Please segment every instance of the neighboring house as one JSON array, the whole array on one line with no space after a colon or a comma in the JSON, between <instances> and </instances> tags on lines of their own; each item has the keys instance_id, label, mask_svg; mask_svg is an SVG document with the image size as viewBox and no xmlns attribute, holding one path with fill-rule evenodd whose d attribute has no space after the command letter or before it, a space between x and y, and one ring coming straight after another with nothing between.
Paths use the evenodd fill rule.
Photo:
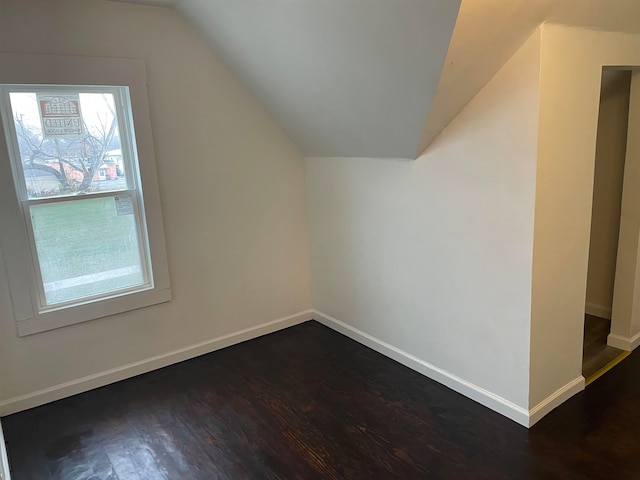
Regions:
<instances>
[{"instance_id":1,"label":"neighboring house","mask_svg":"<svg viewBox=\"0 0 640 480\"><path fill-rule=\"evenodd\" d=\"M94 178L94 180L114 180L118 178L117 170L117 166L114 164L110 164L104 163L106 164L101 165L99 169Z\"/></svg>"},{"instance_id":2,"label":"neighboring house","mask_svg":"<svg viewBox=\"0 0 640 480\"><path fill-rule=\"evenodd\" d=\"M494 10L464 1L454 30L459 2L378 2L372 11L367 1L345 2L340 16L324 9L329 2L269 2L264 11L232 11L236 2L176 2L176 9L98 1L6 0L0 7L0 38L4 51L146 59L149 97L171 275L175 290L173 302L39 334L38 339L16 338L7 279L0 277L0 416L156 368L313 317L527 426L584 387L581 362L597 120L602 66L640 66L640 22L634 2L619 0L616 11L587 1L583 10L568 2L507 0ZM631 350L638 345L640 324L627 317L612 333ZM121 169L122 154L112 150L105 165ZM3 251L1 260L10 261L11 252ZM174 4L171 0L141 3Z\"/></svg>"},{"instance_id":3,"label":"neighboring house","mask_svg":"<svg viewBox=\"0 0 640 480\"><path fill-rule=\"evenodd\" d=\"M25 169L27 187L29 191L38 192L54 192L59 190L61 185L59 179L53 174L37 168ZM118 165L113 159L105 160L93 177L93 182L118 179ZM67 164L64 164L65 175L67 179L75 181L79 183L83 181L83 173ZM60 171L60 165L57 161L45 162L47 167Z\"/></svg>"},{"instance_id":4,"label":"neighboring house","mask_svg":"<svg viewBox=\"0 0 640 480\"><path fill-rule=\"evenodd\" d=\"M114 149L108 151L105 153L104 162L107 165L115 165L116 176L121 176L125 170L124 165L122 153L122 149Z\"/></svg>"}]
</instances>

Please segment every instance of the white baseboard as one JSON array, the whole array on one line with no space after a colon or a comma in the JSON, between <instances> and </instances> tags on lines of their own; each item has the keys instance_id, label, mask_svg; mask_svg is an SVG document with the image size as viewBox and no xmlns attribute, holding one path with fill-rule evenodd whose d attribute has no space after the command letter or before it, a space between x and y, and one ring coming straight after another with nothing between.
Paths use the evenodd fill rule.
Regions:
<instances>
[{"instance_id":1,"label":"white baseboard","mask_svg":"<svg viewBox=\"0 0 640 480\"><path fill-rule=\"evenodd\" d=\"M585 312L586 314L606 319L611 320L612 316L612 312L611 308L609 308L589 302L587 302L585 306Z\"/></svg>"},{"instance_id":2,"label":"white baseboard","mask_svg":"<svg viewBox=\"0 0 640 480\"><path fill-rule=\"evenodd\" d=\"M189 359L245 341L305 322L313 318L313 310L308 310L299 313L232 333L184 348L88 376L43 389L35 392L9 399L0 403L0 417L38 406L73 395L87 391Z\"/></svg>"},{"instance_id":3,"label":"white baseboard","mask_svg":"<svg viewBox=\"0 0 640 480\"><path fill-rule=\"evenodd\" d=\"M8 460L4 438L2 429L1 420L0 422L0 480L10 480L10 473Z\"/></svg>"},{"instance_id":4,"label":"white baseboard","mask_svg":"<svg viewBox=\"0 0 640 480\"><path fill-rule=\"evenodd\" d=\"M628 351L632 351L640 345L640 332L632 337L626 337L610 333L607 338L607 345L623 350Z\"/></svg>"},{"instance_id":5,"label":"white baseboard","mask_svg":"<svg viewBox=\"0 0 640 480\"><path fill-rule=\"evenodd\" d=\"M509 401L489 391L458 377L393 346L319 311L314 311L314 319L326 326L400 363L493 410L505 416L526 427L530 427L530 415L528 410Z\"/></svg>"},{"instance_id":6,"label":"white baseboard","mask_svg":"<svg viewBox=\"0 0 640 480\"><path fill-rule=\"evenodd\" d=\"M585 389L585 377L580 376L559 389L544 400L529 410L529 426L532 426L545 416L547 414L574 395Z\"/></svg>"},{"instance_id":7,"label":"white baseboard","mask_svg":"<svg viewBox=\"0 0 640 480\"><path fill-rule=\"evenodd\" d=\"M314 319L326 326L434 380L471 399L505 416L526 427L531 427L549 412L571 397L585 388L585 379L581 376L572 381L529 410L515 404L485 389L452 374L355 328L343 322L321 312L314 310Z\"/></svg>"}]
</instances>

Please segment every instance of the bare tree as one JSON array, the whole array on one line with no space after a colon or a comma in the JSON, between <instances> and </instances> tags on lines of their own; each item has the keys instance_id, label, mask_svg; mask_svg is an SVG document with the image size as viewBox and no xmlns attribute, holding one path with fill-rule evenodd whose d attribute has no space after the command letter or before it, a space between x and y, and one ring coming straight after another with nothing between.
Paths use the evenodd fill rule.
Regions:
<instances>
[{"instance_id":1,"label":"bare tree","mask_svg":"<svg viewBox=\"0 0 640 480\"><path fill-rule=\"evenodd\" d=\"M41 128L28 124L22 116L15 116L16 131L21 158L24 170L37 170L53 176L58 180L60 191L67 193L76 192L85 193L91 191L94 179L100 168L104 164L106 155L108 151L119 146L119 142L116 115L112 105L108 100L106 95L102 95L106 107L108 111L92 120L91 126L83 120L83 135L71 138L44 138ZM77 172L74 176L71 172Z\"/></svg>"}]
</instances>

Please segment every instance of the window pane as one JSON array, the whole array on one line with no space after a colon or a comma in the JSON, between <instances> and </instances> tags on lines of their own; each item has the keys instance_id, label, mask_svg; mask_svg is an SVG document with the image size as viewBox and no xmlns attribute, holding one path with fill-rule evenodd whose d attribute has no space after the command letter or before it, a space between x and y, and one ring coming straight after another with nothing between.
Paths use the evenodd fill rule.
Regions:
<instances>
[{"instance_id":1,"label":"window pane","mask_svg":"<svg viewBox=\"0 0 640 480\"><path fill-rule=\"evenodd\" d=\"M30 211L46 301L50 305L142 285L146 282L140 253L135 218L130 195L98 198L89 198L52 204L32 206Z\"/></svg>"},{"instance_id":2,"label":"window pane","mask_svg":"<svg viewBox=\"0 0 640 480\"><path fill-rule=\"evenodd\" d=\"M82 93L52 90L44 92L10 92L10 99L27 195L29 199L106 191L119 191L127 188L114 95L110 93Z\"/></svg>"}]
</instances>

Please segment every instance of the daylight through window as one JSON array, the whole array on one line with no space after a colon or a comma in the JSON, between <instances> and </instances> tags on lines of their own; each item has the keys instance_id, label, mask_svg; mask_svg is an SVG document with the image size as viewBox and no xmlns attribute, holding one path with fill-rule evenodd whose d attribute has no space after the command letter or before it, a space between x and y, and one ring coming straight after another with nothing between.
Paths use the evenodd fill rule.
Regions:
<instances>
[{"instance_id":1,"label":"daylight through window","mask_svg":"<svg viewBox=\"0 0 640 480\"><path fill-rule=\"evenodd\" d=\"M18 201L25 221L38 290L38 310L43 311L153 288L149 251L128 89L124 87L97 87L1 85L5 131Z\"/></svg>"}]
</instances>

